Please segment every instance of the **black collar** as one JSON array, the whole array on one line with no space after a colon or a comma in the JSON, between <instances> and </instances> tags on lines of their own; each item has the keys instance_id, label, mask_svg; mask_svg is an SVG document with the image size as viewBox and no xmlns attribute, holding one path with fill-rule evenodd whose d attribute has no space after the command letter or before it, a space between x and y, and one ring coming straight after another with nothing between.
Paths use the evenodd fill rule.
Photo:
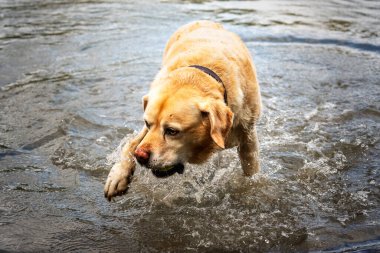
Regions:
<instances>
[{"instance_id":1,"label":"black collar","mask_svg":"<svg viewBox=\"0 0 380 253\"><path fill-rule=\"evenodd\" d=\"M224 90L224 100L226 104L227 105L228 105L227 100L227 91L225 86L222 80L221 79L215 72L208 68L203 66L197 65L191 65L188 67L193 67L198 69L202 71L212 77L223 86Z\"/></svg>"}]
</instances>

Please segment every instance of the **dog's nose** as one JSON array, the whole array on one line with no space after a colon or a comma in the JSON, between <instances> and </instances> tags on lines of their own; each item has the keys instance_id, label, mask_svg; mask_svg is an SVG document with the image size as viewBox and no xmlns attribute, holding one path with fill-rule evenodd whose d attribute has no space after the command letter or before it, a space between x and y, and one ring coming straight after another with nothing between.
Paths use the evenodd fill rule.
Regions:
<instances>
[{"instance_id":1,"label":"dog's nose","mask_svg":"<svg viewBox=\"0 0 380 253\"><path fill-rule=\"evenodd\" d=\"M146 165L149 161L150 156L150 152L149 151L142 148L139 148L135 150L134 155L139 163L142 165Z\"/></svg>"}]
</instances>

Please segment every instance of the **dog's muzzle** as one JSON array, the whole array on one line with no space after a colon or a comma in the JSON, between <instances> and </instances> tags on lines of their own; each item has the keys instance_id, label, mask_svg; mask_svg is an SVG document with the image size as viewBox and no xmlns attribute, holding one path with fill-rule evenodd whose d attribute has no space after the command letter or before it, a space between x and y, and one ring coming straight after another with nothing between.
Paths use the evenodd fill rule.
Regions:
<instances>
[{"instance_id":1,"label":"dog's muzzle","mask_svg":"<svg viewBox=\"0 0 380 253\"><path fill-rule=\"evenodd\" d=\"M183 174L184 170L184 165L182 164L177 164L168 169L151 169L154 176L155 175L156 177L163 178L168 177L176 173L181 174Z\"/></svg>"}]
</instances>

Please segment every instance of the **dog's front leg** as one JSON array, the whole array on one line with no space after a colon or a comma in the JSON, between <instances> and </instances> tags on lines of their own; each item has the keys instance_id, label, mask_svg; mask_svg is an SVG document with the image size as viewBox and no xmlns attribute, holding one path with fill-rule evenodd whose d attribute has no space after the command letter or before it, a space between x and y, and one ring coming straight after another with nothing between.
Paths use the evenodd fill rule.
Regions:
<instances>
[{"instance_id":1,"label":"dog's front leg","mask_svg":"<svg viewBox=\"0 0 380 253\"><path fill-rule=\"evenodd\" d=\"M255 125L249 129L241 129L239 137L239 142L238 151L243 171L246 176L250 176L260 171L259 150L259 144L258 140Z\"/></svg>"},{"instance_id":2,"label":"dog's front leg","mask_svg":"<svg viewBox=\"0 0 380 253\"><path fill-rule=\"evenodd\" d=\"M128 143L122 148L121 157L121 161L114 164L109 173L104 189L104 193L106 198L110 201L113 197L123 195L127 191L130 180L134 172L136 164L134 159L133 154L136 148L148 132L148 130L145 126L142 130L133 140Z\"/></svg>"}]
</instances>

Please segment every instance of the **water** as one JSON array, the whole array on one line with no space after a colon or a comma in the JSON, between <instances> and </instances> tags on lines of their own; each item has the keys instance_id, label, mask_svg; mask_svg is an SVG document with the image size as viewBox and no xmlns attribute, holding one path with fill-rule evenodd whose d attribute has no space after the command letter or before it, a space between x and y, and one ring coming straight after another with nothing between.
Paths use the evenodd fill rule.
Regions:
<instances>
[{"instance_id":1,"label":"water","mask_svg":"<svg viewBox=\"0 0 380 253\"><path fill-rule=\"evenodd\" d=\"M380 26L378 1L262 1L99 1L95 0L69 1L4 1L0 2L0 109L0 250L11 251L143 252L288 251L375 251L380 249L380 194L379 189L380 141ZM263 113L258 129L261 146L262 173L250 178L243 177L235 149L224 151L202 166L187 166L184 175L176 175L166 179L157 179L148 171L138 167L128 194L109 204L103 197L103 186L108 170L118 154L118 146L129 139L143 125L141 100L160 65L162 51L168 38L179 26L197 19L214 19L241 36L253 54L262 91Z\"/></svg>"}]
</instances>

